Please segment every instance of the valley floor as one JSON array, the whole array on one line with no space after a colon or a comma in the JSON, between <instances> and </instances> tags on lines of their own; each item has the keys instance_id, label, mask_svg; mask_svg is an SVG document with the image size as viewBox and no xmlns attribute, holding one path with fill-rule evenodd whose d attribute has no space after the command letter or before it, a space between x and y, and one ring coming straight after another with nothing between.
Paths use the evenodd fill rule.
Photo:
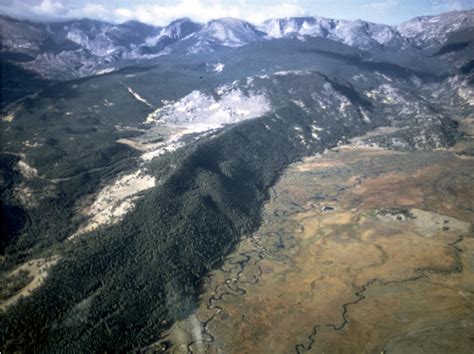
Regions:
<instances>
[{"instance_id":1,"label":"valley floor","mask_svg":"<svg viewBox=\"0 0 474 354\"><path fill-rule=\"evenodd\" d=\"M172 353L349 353L418 353L441 352L471 353L474 340L474 192L473 120L466 120L461 125L466 137L450 150L405 153L367 147L354 143L339 147L290 166L272 190L270 199L264 208L262 225L258 231L242 240L219 268L210 273L203 282L200 300L194 313L185 320L175 324L152 349L168 350Z\"/></svg>"}]
</instances>

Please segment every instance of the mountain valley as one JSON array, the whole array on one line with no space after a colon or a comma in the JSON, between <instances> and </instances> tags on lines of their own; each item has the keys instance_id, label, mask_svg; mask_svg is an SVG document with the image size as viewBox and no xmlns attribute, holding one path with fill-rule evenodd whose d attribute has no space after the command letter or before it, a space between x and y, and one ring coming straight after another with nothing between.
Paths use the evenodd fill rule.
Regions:
<instances>
[{"instance_id":1,"label":"mountain valley","mask_svg":"<svg viewBox=\"0 0 474 354\"><path fill-rule=\"evenodd\" d=\"M162 28L133 21L118 25L88 19L36 24L2 16L2 101L0 169L1 216L0 263L0 350L7 352L104 351L235 352L347 352L356 346L358 352L405 352L430 343L468 353L473 312L473 207L474 10L417 18L397 26L311 17L270 20L258 26L238 19L217 19L203 25L181 18Z\"/></svg>"}]
</instances>

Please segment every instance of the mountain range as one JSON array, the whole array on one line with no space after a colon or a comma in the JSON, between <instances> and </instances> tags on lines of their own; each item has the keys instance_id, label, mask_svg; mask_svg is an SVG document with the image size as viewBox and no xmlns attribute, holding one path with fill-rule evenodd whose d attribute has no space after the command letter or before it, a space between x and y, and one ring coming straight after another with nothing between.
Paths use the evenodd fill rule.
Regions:
<instances>
[{"instance_id":1,"label":"mountain range","mask_svg":"<svg viewBox=\"0 0 474 354\"><path fill-rule=\"evenodd\" d=\"M303 41L307 38L325 38L339 42L363 51L402 51L408 55L415 55L419 52L434 54L439 48L452 34L472 29L474 16L472 11L456 12L430 17L418 17L397 26L391 26L358 20L354 21L329 19L321 17L303 17L267 20L260 27L238 19L226 18L213 20L205 24L196 23L187 18L179 19L164 27L154 26L132 21L120 24L113 24L87 19L53 23L34 23L12 19L4 16L0 18L2 29L2 58L21 67L35 72L44 78L53 79L71 79L95 74L107 69L112 70L123 65L128 61L146 60L157 56L175 53L208 53L223 48L232 48L246 45L253 42L283 38L296 38Z\"/></svg>"}]
</instances>

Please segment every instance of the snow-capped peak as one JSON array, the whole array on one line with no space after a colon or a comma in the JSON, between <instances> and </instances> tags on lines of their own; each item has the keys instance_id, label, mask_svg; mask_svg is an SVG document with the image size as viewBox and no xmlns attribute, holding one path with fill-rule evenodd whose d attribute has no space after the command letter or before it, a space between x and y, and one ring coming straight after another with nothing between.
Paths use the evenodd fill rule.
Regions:
<instances>
[{"instance_id":1,"label":"snow-capped peak","mask_svg":"<svg viewBox=\"0 0 474 354\"><path fill-rule=\"evenodd\" d=\"M358 20L354 21L331 19L320 17L297 17L267 20L260 28L239 19L225 18L213 20L204 25L193 22L189 18L177 19L164 28L132 21L117 25L93 20L69 20L64 22L32 23L0 16L0 26L2 30L3 48L8 52L24 54L34 59L28 62L11 60L17 65L34 71L46 78L67 79L90 75L112 66L114 62L122 60L144 60L171 53L207 53L220 50L224 47L240 47L259 40L279 38L293 38L306 41L309 37L318 37L340 42L353 47L367 51L398 51L415 52L419 50L433 51L448 40L451 34L474 27L474 10L446 13L441 15L418 17L395 27Z\"/></svg>"},{"instance_id":2,"label":"snow-capped peak","mask_svg":"<svg viewBox=\"0 0 474 354\"><path fill-rule=\"evenodd\" d=\"M232 47L236 47L244 45L255 40L264 35L263 33L257 30L254 26L247 22L238 19L230 18L223 18L221 19L213 20L206 24L206 25L198 35L202 39L206 39L221 45Z\"/></svg>"},{"instance_id":3,"label":"snow-capped peak","mask_svg":"<svg viewBox=\"0 0 474 354\"><path fill-rule=\"evenodd\" d=\"M188 18L183 18L172 21L168 26L161 29L160 33L156 36L148 37L145 42L150 46L154 46L158 43L164 39L174 41L179 40L201 29L202 25L199 24L192 21Z\"/></svg>"},{"instance_id":4,"label":"snow-capped peak","mask_svg":"<svg viewBox=\"0 0 474 354\"><path fill-rule=\"evenodd\" d=\"M400 34L391 26L372 23L359 20L355 21L329 19L322 17L297 17L295 18L277 19L267 20L260 29L266 33L268 38L296 37L300 36L321 37L330 39L341 42L362 49L368 49L378 45L394 45L398 46L403 45L404 40Z\"/></svg>"},{"instance_id":5,"label":"snow-capped peak","mask_svg":"<svg viewBox=\"0 0 474 354\"><path fill-rule=\"evenodd\" d=\"M163 36L167 36L174 39L181 39L198 30L203 26L192 21L188 18L182 18L174 21L164 28L162 30L160 34Z\"/></svg>"},{"instance_id":6,"label":"snow-capped peak","mask_svg":"<svg viewBox=\"0 0 474 354\"><path fill-rule=\"evenodd\" d=\"M448 35L452 32L474 27L474 10L467 11L455 11L435 16L426 16L418 17L400 24L397 28L400 33L405 37L412 39L418 46L429 47L438 45L446 40Z\"/></svg>"}]
</instances>

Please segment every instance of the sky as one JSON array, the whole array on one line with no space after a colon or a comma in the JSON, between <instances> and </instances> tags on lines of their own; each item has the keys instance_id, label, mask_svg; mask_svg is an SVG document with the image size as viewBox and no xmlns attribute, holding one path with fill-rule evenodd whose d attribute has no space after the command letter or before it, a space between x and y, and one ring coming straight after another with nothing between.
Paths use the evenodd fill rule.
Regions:
<instances>
[{"instance_id":1,"label":"sky","mask_svg":"<svg viewBox=\"0 0 474 354\"><path fill-rule=\"evenodd\" d=\"M131 20L135 20L163 27L176 18L188 17L198 22L206 22L212 19L226 17L234 17L258 24L269 18L276 18L298 16L321 16L331 18L355 20L360 19L373 22L394 25L417 16L433 15L448 11L474 9L474 0L114 0L0 0L0 14L36 21L56 21L74 18L91 18L110 22L119 23Z\"/></svg>"}]
</instances>

